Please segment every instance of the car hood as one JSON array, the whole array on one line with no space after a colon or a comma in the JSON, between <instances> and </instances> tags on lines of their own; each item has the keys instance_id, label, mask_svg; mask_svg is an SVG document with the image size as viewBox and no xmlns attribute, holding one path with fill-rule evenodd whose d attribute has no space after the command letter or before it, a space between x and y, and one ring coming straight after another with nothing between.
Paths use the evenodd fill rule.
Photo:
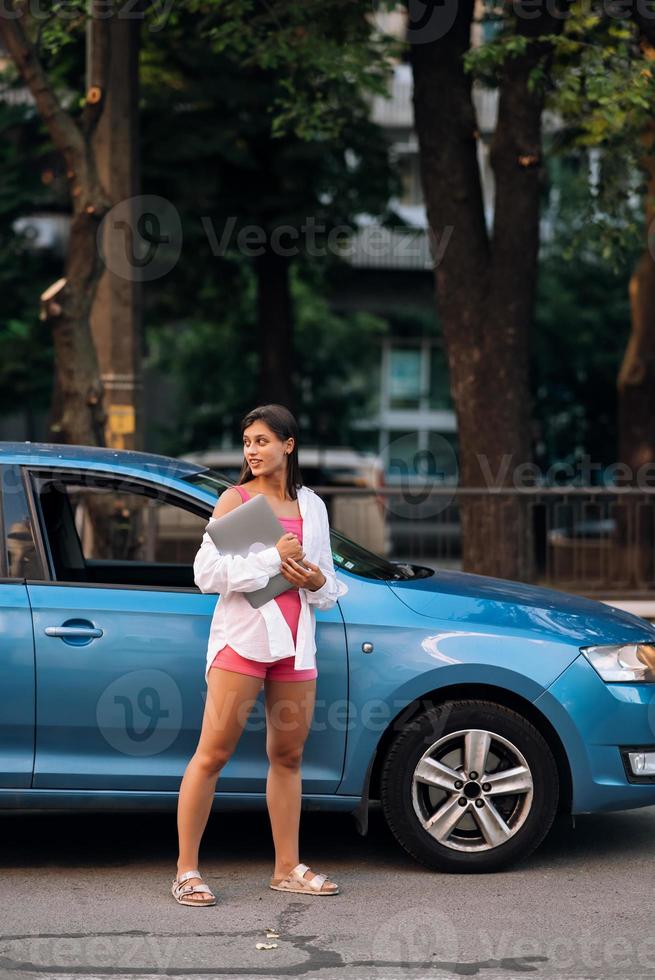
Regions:
<instances>
[{"instance_id":1,"label":"car hood","mask_svg":"<svg viewBox=\"0 0 655 980\"><path fill-rule=\"evenodd\" d=\"M655 627L642 618L601 602L547 588L480 575L446 570L436 570L433 577L411 581L398 580L389 583L390 588L406 606L423 616L465 624L476 624L542 632L548 635L558 634L580 644L634 642L655 639Z\"/></svg>"}]
</instances>

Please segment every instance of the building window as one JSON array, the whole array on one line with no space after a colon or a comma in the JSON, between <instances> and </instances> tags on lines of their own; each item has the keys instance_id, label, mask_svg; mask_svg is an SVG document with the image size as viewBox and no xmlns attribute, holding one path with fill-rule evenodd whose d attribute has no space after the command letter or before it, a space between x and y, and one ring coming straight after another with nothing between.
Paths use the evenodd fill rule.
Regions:
<instances>
[{"instance_id":1,"label":"building window","mask_svg":"<svg viewBox=\"0 0 655 980\"><path fill-rule=\"evenodd\" d=\"M419 158L418 154L407 154L399 155L397 163L402 185L402 189L399 201L402 205L415 206L423 204L423 196L421 182Z\"/></svg>"},{"instance_id":2,"label":"building window","mask_svg":"<svg viewBox=\"0 0 655 980\"><path fill-rule=\"evenodd\" d=\"M458 465L457 458L458 446L456 434L431 431L428 435L428 446L426 456L426 470L425 475L435 479L449 482L456 481L458 474Z\"/></svg>"},{"instance_id":3,"label":"building window","mask_svg":"<svg viewBox=\"0 0 655 980\"><path fill-rule=\"evenodd\" d=\"M430 350L429 395L429 408L433 410L452 408L452 400L450 394L449 376L445 353L442 348L433 345Z\"/></svg>"},{"instance_id":4,"label":"building window","mask_svg":"<svg viewBox=\"0 0 655 980\"><path fill-rule=\"evenodd\" d=\"M389 407L396 409L416 409L420 408L421 390L421 348L392 348L389 357Z\"/></svg>"},{"instance_id":5,"label":"building window","mask_svg":"<svg viewBox=\"0 0 655 980\"><path fill-rule=\"evenodd\" d=\"M417 430L395 431L389 434L389 441L385 451L387 475L391 483L397 481L401 482L408 477L416 477L422 458L419 452L419 434Z\"/></svg>"}]
</instances>

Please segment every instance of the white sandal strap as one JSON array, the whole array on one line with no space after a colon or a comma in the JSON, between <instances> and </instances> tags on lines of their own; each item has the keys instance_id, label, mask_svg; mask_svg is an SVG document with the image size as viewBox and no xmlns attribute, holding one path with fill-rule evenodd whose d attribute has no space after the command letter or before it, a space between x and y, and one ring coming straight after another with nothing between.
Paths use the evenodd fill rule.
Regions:
<instances>
[{"instance_id":1,"label":"white sandal strap","mask_svg":"<svg viewBox=\"0 0 655 980\"><path fill-rule=\"evenodd\" d=\"M205 892L203 893L213 894L208 886L202 884L200 885L191 886L189 885L182 887L178 894L183 894L200 893Z\"/></svg>"},{"instance_id":2,"label":"white sandal strap","mask_svg":"<svg viewBox=\"0 0 655 980\"><path fill-rule=\"evenodd\" d=\"M198 878L202 877L198 870L191 870L186 872L181 875L176 879L179 884L191 878L197 877Z\"/></svg>"},{"instance_id":3,"label":"white sandal strap","mask_svg":"<svg viewBox=\"0 0 655 980\"><path fill-rule=\"evenodd\" d=\"M305 885L310 887L316 891L320 891L327 878L327 874L315 874L313 878L309 879L304 877L305 873L310 870L306 864L300 863L294 868L290 874Z\"/></svg>"}]
</instances>

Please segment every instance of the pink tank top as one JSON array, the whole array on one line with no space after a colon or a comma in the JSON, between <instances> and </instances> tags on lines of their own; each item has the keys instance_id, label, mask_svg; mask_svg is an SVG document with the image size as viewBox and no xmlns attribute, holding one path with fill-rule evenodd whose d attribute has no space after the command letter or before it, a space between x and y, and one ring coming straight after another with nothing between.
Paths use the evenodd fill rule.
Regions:
<instances>
[{"instance_id":1,"label":"pink tank top","mask_svg":"<svg viewBox=\"0 0 655 980\"><path fill-rule=\"evenodd\" d=\"M297 587L292 587L273 599L278 605L291 630L294 643L296 643L298 625L301 608L300 594ZM301 544L303 539L302 530L302 517L294 518L277 517L285 529L296 534ZM242 485L235 485L244 502L252 497Z\"/></svg>"}]
</instances>

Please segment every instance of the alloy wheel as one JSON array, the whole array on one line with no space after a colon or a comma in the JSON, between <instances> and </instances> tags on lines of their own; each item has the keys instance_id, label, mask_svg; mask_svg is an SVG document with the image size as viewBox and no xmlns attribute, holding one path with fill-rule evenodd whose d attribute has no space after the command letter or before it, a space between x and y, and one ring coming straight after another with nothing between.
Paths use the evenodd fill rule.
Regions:
<instances>
[{"instance_id":1,"label":"alloy wheel","mask_svg":"<svg viewBox=\"0 0 655 980\"><path fill-rule=\"evenodd\" d=\"M412 779L412 799L414 811L424 830L443 846L460 851L488 851L505 843L517 833L529 815L533 799L533 777L525 757L511 741L495 733L478 728L453 732L437 740L422 755L415 768Z\"/></svg>"}]
</instances>

